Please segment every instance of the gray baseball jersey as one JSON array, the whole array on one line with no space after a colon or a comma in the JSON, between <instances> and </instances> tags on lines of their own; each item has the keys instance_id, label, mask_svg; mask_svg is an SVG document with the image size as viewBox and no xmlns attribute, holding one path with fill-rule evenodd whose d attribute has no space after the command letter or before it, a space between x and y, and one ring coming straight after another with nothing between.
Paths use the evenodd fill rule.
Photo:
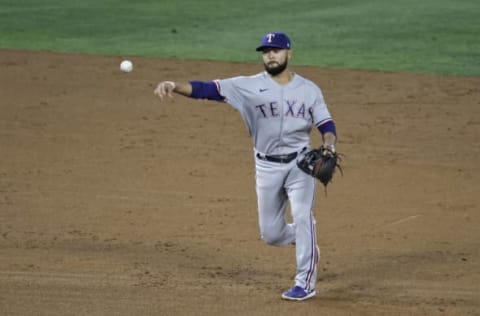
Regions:
<instances>
[{"instance_id":1,"label":"gray baseball jersey","mask_svg":"<svg viewBox=\"0 0 480 316\"><path fill-rule=\"evenodd\" d=\"M249 132L253 139L255 149L263 154L274 155L291 153L309 145L309 136L312 126L318 126L330 120L331 116L324 101L321 90L312 82L295 73L292 81L285 85L281 85L275 81L265 72L250 76L241 76L215 81L221 95L225 97L225 101L239 111L244 120Z\"/></svg>"}]
</instances>

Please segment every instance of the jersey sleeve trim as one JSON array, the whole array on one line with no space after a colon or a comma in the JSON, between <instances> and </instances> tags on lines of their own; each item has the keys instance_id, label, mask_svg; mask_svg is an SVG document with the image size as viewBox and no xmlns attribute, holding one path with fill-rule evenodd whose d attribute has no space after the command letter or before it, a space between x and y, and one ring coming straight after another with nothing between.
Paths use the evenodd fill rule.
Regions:
<instances>
[{"instance_id":1,"label":"jersey sleeve trim","mask_svg":"<svg viewBox=\"0 0 480 316\"><path fill-rule=\"evenodd\" d=\"M316 127L319 127L324 124L328 123L329 122L334 120L331 118L327 118L325 119L324 119L316 123L315 124Z\"/></svg>"}]
</instances>

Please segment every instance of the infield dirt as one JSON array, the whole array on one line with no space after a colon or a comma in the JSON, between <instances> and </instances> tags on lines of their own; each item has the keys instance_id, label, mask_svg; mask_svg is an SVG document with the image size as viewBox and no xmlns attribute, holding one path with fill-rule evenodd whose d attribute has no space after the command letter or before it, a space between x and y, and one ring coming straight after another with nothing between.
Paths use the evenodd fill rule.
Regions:
<instances>
[{"instance_id":1,"label":"infield dirt","mask_svg":"<svg viewBox=\"0 0 480 316\"><path fill-rule=\"evenodd\" d=\"M0 315L480 315L480 169L480 78L474 78L294 67L295 71L319 84L337 124L339 136L338 150L346 155L343 162L344 176L336 175L326 197L319 186L315 212L321 256L316 298L300 303L281 301L280 293L294 284L294 248L267 247L258 236L252 143L238 113L226 104L193 100L179 96L161 103L152 93L159 80L213 79L260 72L260 65L129 57L136 68L128 75L119 71L120 57L1 50L0 63ZM314 131L312 144L320 145L320 136Z\"/></svg>"}]
</instances>

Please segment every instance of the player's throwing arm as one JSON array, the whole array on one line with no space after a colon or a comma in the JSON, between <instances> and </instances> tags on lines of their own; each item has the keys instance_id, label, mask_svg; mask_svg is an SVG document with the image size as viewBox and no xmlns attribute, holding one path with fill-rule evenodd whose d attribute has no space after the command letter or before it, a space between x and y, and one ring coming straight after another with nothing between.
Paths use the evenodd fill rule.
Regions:
<instances>
[{"instance_id":1,"label":"player's throwing arm","mask_svg":"<svg viewBox=\"0 0 480 316\"><path fill-rule=\"evenodd\" d=\"M154 94L158 96L162 101L166 95L167 96L171 98L173 97L173 92L186 96L190 96L192 92L192 87L190 83L178 83L171 81L163 81L159 83L154 91Z\"/></svg>"}]
</instances>

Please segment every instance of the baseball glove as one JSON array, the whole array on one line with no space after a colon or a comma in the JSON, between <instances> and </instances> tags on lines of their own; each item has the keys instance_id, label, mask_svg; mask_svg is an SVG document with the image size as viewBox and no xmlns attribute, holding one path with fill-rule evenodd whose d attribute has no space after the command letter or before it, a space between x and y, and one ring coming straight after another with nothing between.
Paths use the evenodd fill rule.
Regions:
<instances>
[{"instance_id":1,"label":"baseball glove","mask_svg":"<svg viewBox=\"0 0 480 316\"><path fill-rule=\"evenodd\" d=\"M343 172L339 163L340 159L337 153L328 149L322 146L317 149L313 149L305 154L302 158L297 161L297 166L303 171L319 180L325 187L331 182L334 172L338 168L343 175Z\"/></svg>"}]
</instances>

